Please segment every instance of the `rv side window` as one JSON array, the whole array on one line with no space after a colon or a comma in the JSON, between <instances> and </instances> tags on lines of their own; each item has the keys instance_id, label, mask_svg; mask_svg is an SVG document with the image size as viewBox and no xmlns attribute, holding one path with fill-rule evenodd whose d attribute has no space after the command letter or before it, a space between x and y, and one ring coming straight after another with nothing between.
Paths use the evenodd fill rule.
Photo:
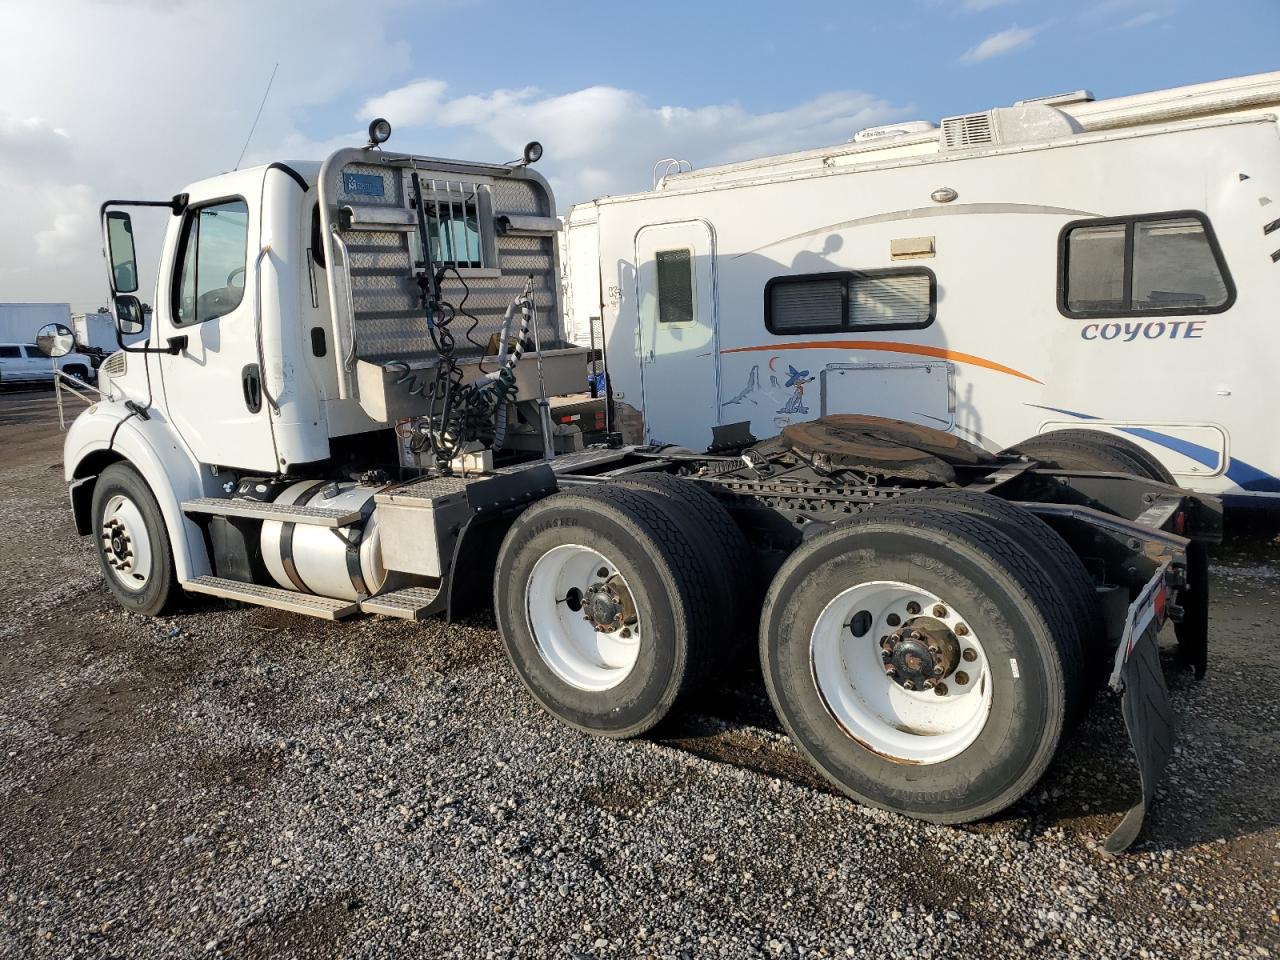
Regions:
<instances>
[{"instance_id":1,"label":"rv side window","mask_svg":"<svg viewBox=\"0 0 1280 960\"><path fill-rule=\"evenodd\" d=\"M932 322L936 307L936 281L933 273L925 268L894 268L890 269L778 277L768 282L765 292L765 316L767 329L774 334L824 333L873 329L923 328Z\"/></svg>"},{"instance_id":2,"label":"rv side window","mask_svg":"<svg viewBox=\"0 0 1280 960\"><path fill-rule=\"evenodd\" d=\"M1187 212L1069 223L1063 231L1060 249L1059 309L1067 316L1078 317L1215 313L1228 309L1235 296L1222 256L1208 222L1201 214Z\"/></svg>"},{"instance_id":3,"label":"rv side window","mask_svg":"<svg viewBox=\"0 0 1280 960\"><path fill-rule=\"evenodd\" d=\"M655 254L657 278L658 321L662 323L691 323L695 320L693 296L694 289L692 256L689 249L658 250Z\"/></svg>"}]
</instances>

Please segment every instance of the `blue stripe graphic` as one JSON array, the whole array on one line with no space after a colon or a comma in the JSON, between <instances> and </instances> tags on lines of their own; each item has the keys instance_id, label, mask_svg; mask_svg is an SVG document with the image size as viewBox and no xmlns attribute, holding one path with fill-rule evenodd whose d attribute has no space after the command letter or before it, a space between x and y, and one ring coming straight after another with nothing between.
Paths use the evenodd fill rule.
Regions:
<instances>
[{"instance_id":1,"label":"blue stripe graphic","mask_svg":"<svg viewBox=\"0 0 1280 960\"><path fill-rule=\"evenodd\" d=\"M1147 428L1116 426L1115 430L1135 436L1183 455L1210 469L1217 469L1220 459L1218 452L1202 445ZM1260 492L1280 492L1280 478L1271 475L1248 463L1231 457L1224 476L1245 490ZM1088 421L1099 421L1100 417L1066 409L1037 404L1026 405Z\"/></svg>"}]
</instances>

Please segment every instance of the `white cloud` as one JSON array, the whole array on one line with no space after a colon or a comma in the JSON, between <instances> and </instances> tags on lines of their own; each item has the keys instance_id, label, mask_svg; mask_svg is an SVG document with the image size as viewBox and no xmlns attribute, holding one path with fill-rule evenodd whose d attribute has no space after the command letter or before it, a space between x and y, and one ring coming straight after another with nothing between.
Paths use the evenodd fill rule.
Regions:
<instances>
[{"instance_id":1,"label":"white cloud","mask_svg":"<svg viewBox=\"0 0 1280 960\"><path fill-rule=\"evenodd\" d=\"M700 165L845 141L862 126L905 117L912 112L863 92L832 92L773 112L757 113L735 103L653 105L638 91L602 85L552 92L530 88L471 88L457 93L430 75L410 82L413 53L399 35L401 21L463 0L367 0L359 6L359 30L339 27L355 8L342 0L185 0L179 3L156 0L64 0L58 3L5 5L5 35L24 38L0 57L0 181L5 188L7 230L0 232L0 300L69 300L76 309L95 309L107 297L97 205L111 197L165 199L195 180L227 170L235 163L275 63L280 67L243 164L322 158L335 148L364 142L363 123L332 118L385 114L394 125L393 147L408 151L499 161L516 158L526 140L540 139L548 151L538 168L552 179L561 207L576 199L648 187L653 160L674 154ZM166 213L135 216L141 264L155 264ZM143 298L150 300L154 290L144 268ZM102 37L117 45L106 52Z\"/></svg>"},{"instance_id":2,"label":"white cloud","mask_svg":"<svg viewBox=\"0 0 1280 960\"><path fill-rule=\"evenodd\" d=\"M1142 27L1168 18L1176 12L1180 0L1104 0L1086 9L1082 16L1083 20L1097 23L1110 22L1113 29L1132 29Z\"/></svg>"},{"instance_id":3,"label":"white cloud","mask_svg":"<svg viewBox=\"0 0 1280 960\"><path fill-rule=\"evenodd\" d=\"M180 4L143 0L70 0L55 4L6 4L5 33L24 42L9 44L0 63L0 183L4 183L7 230L0 234L0 300L69 300L77 310L103 304L107 293L96 205L111 196L166 198L190 182L228 169L235 163L275 62L280 68L244 163L282 158L281 145L307 140L299 130L311 111L345 95L355 97L402 74L409 62L409 49L387 28L401 0L371 0L361 5L361 31L333 30L335 19L348 11L334 0L257 3L252 0L192 0ZM157 260L159 238L154 230L139 233L139 253L145 263Z\"/></svg>"},{"instance_id":4,"label":"white cloud","mask_svg":"<svg viewBox=\"0 0 1280 960\"><path fill-rule=\"evenodd\" d=\"M643 189L649 185L652 163L661 157L677 156L699 166L843 142L861 127L904 117L910 112L866 93L851 91L831 92L776 112L754 113L735 103L700 106L667 105L653 106L637 91L596 85L557 95L529 87L449 98L444 82L424 77L368 100L358 115L362 120L385 115L397 131L393 138L398 148L408 150L432 141L439 129L453 130L483 156L518 157L524 142L538 138L547 150L539 168L553 183L560 206L601 194Z\"/></svg>"},{"instance_id":5,"label":"white cloud","mask_svg":"<svg viewBox=\"0 0 1280 960\"><path fill-rule=\"evenodd\" d=\"M993 8L1010 5L1018 2L1018 0L964 0L962 6L965 12L972 13L982 12Z\"/></svg>"},{"instance_id":6,"label":"white cloud","mask_svg":"<svg viewBox=\"0 0 1280 960\"><path fill-rule=\"evenodd\" d=\"M1014 26L989 36L963 54L960 58L961 62L972 63L981 62L995 57L1004 55L1030 44L1039 30L1039 27L1026 28Z\"/></svg>"}]
</instances>

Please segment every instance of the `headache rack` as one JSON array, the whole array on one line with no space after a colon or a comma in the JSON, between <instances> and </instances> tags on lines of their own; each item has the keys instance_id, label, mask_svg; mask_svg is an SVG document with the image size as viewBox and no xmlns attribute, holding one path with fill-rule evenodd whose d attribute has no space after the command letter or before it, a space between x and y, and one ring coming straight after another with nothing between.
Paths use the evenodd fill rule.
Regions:
<instances>
[{"instance_id":1,"label":"headache rack","mask_svg":"<svg viewBox=\"0 0 1280 960\"><path fill-rule=\"evenodd\" d=\"M358 400L369 415L384 424L425 413L425 401L410 388L428 378L437 358L430 339L417 278L423 263L413 176L417 173L432 262L441 275L440 297L456 311L456 353L467 377L476 375L500 328L506 308L530 282L536 310L536 337L549 396L582 390L588 350L565 342L558 289L559 267L555 236L559 226L550 189L540 175L522 166L488 165L406 155L368 149L343 149L330 156L322 167L319 185L322 233L331 270L327 271L340 398ZM534 396L536 367L528 363L518 376L521 398Z\"/></svg>"}]
</instances>

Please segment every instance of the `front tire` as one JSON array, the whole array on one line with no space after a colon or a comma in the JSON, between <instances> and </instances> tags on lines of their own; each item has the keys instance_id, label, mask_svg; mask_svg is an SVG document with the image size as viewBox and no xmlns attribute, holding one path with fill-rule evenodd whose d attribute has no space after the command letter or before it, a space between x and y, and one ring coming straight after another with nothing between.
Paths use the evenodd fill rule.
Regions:
<instances>
[{"instance_id":1,"label":"front tire","mask_svg":"<svg viewBox=\"0 0 1280 960\"><path fill-rule=\"evenodd\" d=\"M105 468L95 483L91 513L99 563L108 587L122 607L132 612L148 616L157 616L169 610L175 603L178 593L171 546L159 505L146 482L132 466L118 462Z\"/></svg>"},{"instance_id":2,"label":"front tire","mask_svg":"<svg viewBox=\"0 0 1280 960\"><path fill-rule=\"evenodd\" d=\"M918 507L909 514L876 517L876 511L806 542L783 564L766 597L761 626L761 658L769 695L789 735L822 773L844 792L865 803L934 822L958 823L990 816L1015 802L1036 783L1051 761L1064 728L1069 690L1079 685L1078 664L1068 651L1077 640L1066 610L1048 578L1016 542L981 517Z\"/></svg>"}]
</instances>

